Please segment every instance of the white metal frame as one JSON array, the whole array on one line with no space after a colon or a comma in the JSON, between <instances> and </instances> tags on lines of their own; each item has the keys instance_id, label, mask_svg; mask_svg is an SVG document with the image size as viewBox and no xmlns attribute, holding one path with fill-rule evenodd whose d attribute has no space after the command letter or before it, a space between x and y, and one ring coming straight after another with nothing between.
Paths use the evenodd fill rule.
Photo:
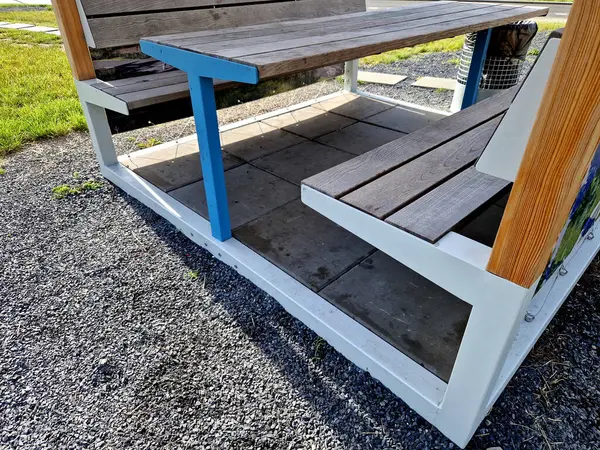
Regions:
<instances>
[{"instance_id":1,"label":"white metal frame","mask_svg":"<svg viewBox=\"0 0 600 450\"><path fill-rule=\"evenodd\" d=\"M462 448L467 444L474 432L598 250L598 241L586 242L572 264L568 275L555 284L535 322L528 323L523 320L525 311L530 304L533 292L491 274L484 269L492 249L455 233L450 233L434 245L426 242L307 187L302 188L302 201L334 221L342 221L347 229L471 305L472 311L450 380L446 383L252 250L235 239L221 242L212 237L209 222L119 163L125 156L117 158L104 107L93 104L85 88L79 91L102 174L110 181L169 221L193 241L236 270L276 299L287 311L325 339L344 356L379 380L413 409ZM343 91L222 127L222 132L314 104L343 94ZM189 136L177 142L194 141L196 136ZM442 111L424 110L444 117ZM154 151L161 146L139 151L144 152ZM378 98L393 103L399 103L390 99ZM542 291L532 300L534 305Z\"/></svg>"}]
</instances>

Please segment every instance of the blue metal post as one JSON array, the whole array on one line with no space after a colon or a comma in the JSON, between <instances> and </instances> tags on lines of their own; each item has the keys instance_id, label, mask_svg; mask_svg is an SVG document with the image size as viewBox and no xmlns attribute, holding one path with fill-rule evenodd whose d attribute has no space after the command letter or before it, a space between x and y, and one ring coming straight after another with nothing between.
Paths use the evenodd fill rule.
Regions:
<instances>
[{"instance_id":1,"label":"blue metal post","mask_svg":"<svg viewBox=\"0 0 600 450\"><path fill-rule=\"evenodd\" d=\"M217 116L213 82L212 78L202 77L190 73L188 76L192 103L194 114L199 145L202 170L208 208L208 212L213 236L220 241L224 241L232 237L228 204L226 191L225 178Z\"/></svg>"},{"instance_id":2,"label":"blue metal post","mask_svg":"<svg viewBox=\"0 0 600 450\"><path fill-rule=\"evenodd\" d=\"M487 54L488 48L492 32L492 28L478 32L472 59L470 66L465 92L462 104L462 109L464 109L475 104L477 100L480 82Z\"/></svg>"}]
</instances>

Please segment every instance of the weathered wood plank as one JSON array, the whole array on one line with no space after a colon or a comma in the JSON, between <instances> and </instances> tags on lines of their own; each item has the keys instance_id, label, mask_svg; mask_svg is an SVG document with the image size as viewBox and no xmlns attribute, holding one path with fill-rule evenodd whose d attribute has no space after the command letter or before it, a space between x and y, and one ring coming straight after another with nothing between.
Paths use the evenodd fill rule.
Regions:
<instances>
[{"instance_id":1,"label":"weathered wood plank","mask_svg":"<svg viewBox=\"0 0 600 450\"><path fill-rule=\"evenodd\" d=\"M134 77L117 80L107 82L103 81L92 85L93 87L103 91L115 88L119 88L134 84L137 84L149 82L153 82L159 80L163 80L174 77L178 77L186 73L177 69L172 71L152 74L136 77Z\"/></svg>"},{"instance_id":2,"label":"weathered wood plank","mask_svg":"<svg viewBox=\"0 0 600 450\"><path fill-rule=\"evenodd\" d=\"M147 91L151 89L184 83L188 81L187 73L180 73L173 76L164 77L160 77L154 80L141 81L136 83L132 83L117 87L113 87L104 89L107 94L115 96L120 96L120 95L134 92Z\"/></svg>"},{"instance_id":3,"label":"weathered wood plank","mask_svg":"<svg viewBox=\"0 0 600 450\"><path fill-rule=\"evenodd\" d=\"M365 23L352 26L344 24L331 26L325 29L290 32L275 35L239 40L186 46L191 50L233 59L253 55L265 54L307 46L328 44L329 43L410 29L439 23L441 18L450 21L477 15L482 15L486 11L493 11L494 7L484 4L479 5L460 4L443 6L438 9L431 8L398 17L372 21L377 25L369 26ZM177 41L173 41L173 45L178 45Z\"/></svg>"},{"instance_id":4,"label":"weathered wood plank","mask_svg":"<svg viewBox=\"0 0 600 450\"><path fill-rule=\"evenodd\" d=\"M188 82L182 82L182 83L166 85L140 91L130 92L122 94L116 95L116 97L126 102L130 110L138 109L144 107L179 99L186 98L190 96ZM233 82L220 80L215 80L215 89L223 89L229 87L235 86L238 84Z\"/></svg>"},{"instance_id":5,"label":"weathered wood plank","mask_svg":"<svg viewBox=\"0 0 600 450\"><path fill-rule=\"evenodd\" d=\"M528 288L533 285L545 269L557 239L568 218L571 209L600 141L600 38L600 3L596 0L578 0L573 5L535 124L504 215L488 266L489 271L518 285Z\"/></svg>"},{"instance_id":6,"label":"weathered wood plank","mask_svg":"<svg viewBox=\"0 0 600 450\"><path fill-rule=\"evenodd\" d=\"M441 4L436 9L426 8L422 5L404 10L391 10L368 16L364 15L353 17L346 15L330 18L327 24L317 23L312 21L302 25L293 22L285 27L277 24L267 29L259 30L242 30L219 36L211 36L181 39L168 41L170 45L181 46L207 54L215 52L221 56L231 58L242 55L247 55L248 49L252 50L253 54L272 50L269 46L275 43L301 40L306 45L310 44L305 38L326 37L335 33L364 32L381 33L392 30L399 29L399 25L425 18L438 17L443 13L450 12L454 13L491 7L485 4L477 5L453 4Z\"/></svg>"},{"instance_id":7,"label":"weathered wood plank","mask_svg":"<svg viewBox=\"0 0 600 450\"><path fill-rule=\"evenodd\" d=\"M303 181L308 186L335 198L339 198L351 191L389 172L410 160L419 156L451 140L506 111L511 104L520 87L516 86L502 93L446 118L442 119L436 123L416 131L397 140L373 150L338 166Z\"/></svg>"},{"instance_id":8,"label":"weathered wood plank","mask_svg":"<svg viewBox=\"0 0 600 450\"><path fill-rule=\"evenodd\" d=\"M432 243L436 242L453 229L478 209L493 199L507 187L510 183L504 180L479 172L472 166L436 188L427 194L406 206L387 218L387 222Z\"/></svg>"},{"instance_id":9,"label":"weathered wood plank","mask_svg":"<svg viewBox=\"0 0 600 450\"><path fill-rule=\"evenodd\" d=\"M143 1L137 0L80 0L86 15L87 16L110 15L139 12L148 13L165 10L187 9L200 8L229 6L243 3L244 4L262 2L266 0L179 0L175 1L169 0L147 0ZM272 0L273 3L281 2L286 0Z\"/></svg>"},{"instance_id":10,"label":"weathered wood plank","mask_svg":"<svg viewBox=\"0 0 600 450\"><path fill-rule=\"evenodd\" d=\"M77 5L75 0L52 0L52 4L57 20L67 55L73 75L76 80L87 80L95 78L95 72L87 43L84 37L84 33L78 10Z\"/></svg>"},{"instance_id":11,"label":"weathered wood plank","mask_svg":"<svg viewBox=\"0 0 600 450\"><path fill-rule=\"evenodd\" d=\"M325 3L321 0L299 0L301 1L234 6L217 10L211 9L172 11L150 14L138 14L121 16L90 18L88 22L97 48L104 48L137 44L142 37L180 33L198 30L210 30L228 28L286 20L328 16L349 13L364 10L364 0L329 0Z\"/></svg>"},{"instance_id":12,"label":"weathered wood plank","mask_svg":"<svg viewBox=\"0 0 600 450\"><path fill-rule=\"evenodd\" d=\"M235 28L229 28L217 30L203 30L157 36L147 39L151 41L166 44L171 44L175 41L181 44L205 43L228 40L243 39L264 35L269 35L296 31L325 28L341 22L347 25L359 25L364 21L370 21L379 18L390 18L401 16L423 8L431 8L426 4L419 4L404 7L400 10L396 9L386 10L366 11L362 10L358 12L304 19L299 19L251 25ZM435 4L437 8L450 3L446 1L440 1Z\"/></svg>"},{"instance_id":13,"label":"weathered wood plank","mask_svg":"<svg viewBox=\"0 0 600 450\"><path fill-rule=\"evenodd\" d=\"M339 40L335 42L329 42L235 58L234 61L258 67L261 78L304 71L330 64L361 58L370 55L450 37L486 29L542 15L547 12L547 8L497 6L497 12L491 13L486 9L478 10L463 19L457 19L451 22L439 22L426 26L363 37Z\"/></svg>"},{"instance_id":14,"label":"weathered wood plank","mask_svg":"<svg viewBox=\"0 0 600 450\"><path fill-rule=\"evenodd\" d=\"M495 118L424 155L406 164L341 198L342 201L376 217L384 219L406 205L472 164L481 154L500 122L500 118Z\"/></svg>"}]
</instances>

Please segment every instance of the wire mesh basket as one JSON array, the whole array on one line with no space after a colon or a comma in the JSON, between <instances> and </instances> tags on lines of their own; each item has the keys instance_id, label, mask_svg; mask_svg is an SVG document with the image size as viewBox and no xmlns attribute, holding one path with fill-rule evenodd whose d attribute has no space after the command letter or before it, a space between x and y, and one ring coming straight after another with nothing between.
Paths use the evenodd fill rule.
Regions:
<instances>
[{"instance_id":1,"label":"wire mesh basket","mask_svg":"<svg viewBox=\"0 0 600 450\"><path fill-rule=\"evenodd\" d=\"M488 56L486 59L480 84L480 89L507 89L517 84L519 80L524 60L521 58L497 56ZM475 44L475 35L468 35L465 40L458 69L457 81L466 86Z\"/></svg>"}]
</instances>

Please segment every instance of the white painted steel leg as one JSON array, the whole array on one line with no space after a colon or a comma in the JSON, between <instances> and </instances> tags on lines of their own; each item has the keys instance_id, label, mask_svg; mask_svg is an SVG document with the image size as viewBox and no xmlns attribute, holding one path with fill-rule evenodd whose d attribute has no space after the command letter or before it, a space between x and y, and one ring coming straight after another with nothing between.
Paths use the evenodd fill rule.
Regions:
<instances>
[{"instance_id":1,"label":"white painted steel leg","mask_svg":"<svg viewBox=\"0 0 600 450\"><path fill-rule=\"evenodd\" d=\"M351 92L356 92L358 84L357 77L358 79L358 74L359 60L352 60L354 61L349 61L345 63L344 86L344 90Z\"/></svg>"},{"instance_id":2,"label":"white painted steel leg","mask_svg":"<svg viewBox=\"0 0 600 450\"><path fill-rule=\"evenodd\" d=\"M490 286L489 290L482 292L480 300L473 307L459 351L435 425L443 433L464 449L488 411L490 398L496 386L500 374L520 326L523 322L527 306L533 294L533 289L529 291L523 290L522 295L509 297Z\"/></svg>"},{"instance_id":3,"label":"white painted steel leg","mask_svg":"<svg viewBox=\"0 0 600 450\"><path fill-rule=\"evenodd\" d=\"M101 107L82 101L82 106L88 125L89 131L92 141L93 146L102 169L107 166L119 163L118 161L105 109Z\"/></svg>"}]
</instances>

